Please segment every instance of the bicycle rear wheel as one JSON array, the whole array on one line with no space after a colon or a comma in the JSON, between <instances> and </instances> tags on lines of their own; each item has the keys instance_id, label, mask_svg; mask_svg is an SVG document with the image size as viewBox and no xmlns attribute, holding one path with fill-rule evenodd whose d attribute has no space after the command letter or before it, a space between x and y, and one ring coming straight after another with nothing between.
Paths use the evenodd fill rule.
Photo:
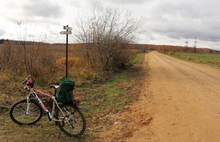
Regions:
<instances>
[{"instance_id":1,"label":"bicycle rear wheel","mask_svg":"<svg viewBox=\"0 0 220 142\"><path fill-rule=\"evenodd\" d=\"M62 107L62 112L63 110L64 116L60 110L58 110L57 114L57 118L60 120L57 123L57 124L61 130L62 131L69 136L78 137L80 137L84 132L86 128L86 122L84 116L80 110L78 110L80 109L71 105L67 105L67 106Z\"/></svg>"},{"instance_id":2,"label":"bicycle rear wheel","mask_svg":"<svg viewBox=\"0 0 220 142\"><path fill-rule=\"evenodd\" d=\"M40 105L35 101L32 99L30 99L29 106L29 110L27 110L28 106L27 99L23 99L23 100L17 102L13 105L12 106L10 110L10 117L13 121L14 122L20 125L30 125L34 124L40 120L42 116L42 109Z\"/></svg>"}]
</instances>

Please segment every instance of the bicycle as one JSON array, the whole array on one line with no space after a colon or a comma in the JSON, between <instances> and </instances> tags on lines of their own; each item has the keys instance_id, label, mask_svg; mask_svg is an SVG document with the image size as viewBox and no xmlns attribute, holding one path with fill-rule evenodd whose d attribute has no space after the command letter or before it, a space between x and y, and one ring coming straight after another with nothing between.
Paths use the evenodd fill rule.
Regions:
<instances>
[{"instance_id":1,"label":"bicycle","mask_svg":"<svg viewBox=\"0 0 220 142\"><path fill-rule=\"evenodd\" d=\"M14 103L10 109L10 117L13 121L14 122L20 125L32 125L39 121L41 118L43 114L45 111L48 116L49 121L53 120L55 123L60 129L64 133L69 136L78 137L82 136L86 128L86 122L83 114L80 110L79 105L79 101L77 100L73 100L73 102L66 104L61 103L56 100L56 94L59 87L59 85L50 85L51 88L54 88L54 95L49 94L37 89L33 88L34 86L34 82L31 77L31 75L30 75L23 81L24 86L24 90L29 91L29 95L25 98L19 101ZM52 107L46 102L44 102L40 99L39 94L48 97L51 101L52 99Z\"/></svg>"}]
</instances>

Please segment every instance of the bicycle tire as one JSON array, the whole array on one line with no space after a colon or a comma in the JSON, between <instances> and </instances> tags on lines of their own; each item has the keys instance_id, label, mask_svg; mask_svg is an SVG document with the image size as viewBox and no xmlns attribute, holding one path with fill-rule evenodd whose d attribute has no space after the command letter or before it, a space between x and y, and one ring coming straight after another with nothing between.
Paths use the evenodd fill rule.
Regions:
<instances>
[{"instance_id":1,"label":"bicycle tire","mask_svg":"<svg viewBox=\"0 0 220 142\"><path fill-rule=\"evenodd\" d=\"M62 110L65 114L64 118L62 114L58 109L56 116L59 121L58 120L57 124L61 130L62 131L67 135L73 137L80 137L84 132L86 128L86 121L82 112L76 107L72 105L67 105L62 107Z\"/></svg>"},{"instance_id":2,"label":"bicycle tire","mask_svg":"<svg viewBox=\"0 0 220 142\"><path fill-rule=\"evenodd\" d=\"M27 113L26 111L27 107L27 99L22 99L24 100L21 100L12 105L9 112L10 113L10 117L13 121L14 122L20 125L32 125L39 121L41 119L42 115L42 110L41 106L35 101L36 100L30 99L30 104L29 108L30 110L28 114Z\"/></svg>"}]
</instances>

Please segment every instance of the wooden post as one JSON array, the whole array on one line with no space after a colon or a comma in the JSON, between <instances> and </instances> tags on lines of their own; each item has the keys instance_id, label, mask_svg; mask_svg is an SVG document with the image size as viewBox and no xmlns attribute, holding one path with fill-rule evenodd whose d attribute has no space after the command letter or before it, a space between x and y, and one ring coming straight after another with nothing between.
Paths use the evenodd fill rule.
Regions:
<instances>
[{"instance_id":1,"label":"wooden post","mask_svg":"<svg viewBox=\"0 0 220 142\"><path fill-rule=\"evenodd\" d=\"M66 79L68 76L68 34L72 34L71 30L72 32L72 28L70 27L68 27L68 24L67 26L63 26L63 28L67 31L61 31L60 34L64 35L62 34L66 34Z\"/></svg>"},{"instance_id":2,"label":"wooden post","mask_svg":"<svg viewBox=\"0 0 220 142\"><path fill-rule=\"evenodd\" d=\"M66 79L68 76L68 34L66 34ZM67 27L66 29L68 32L68 25L65 27Z\"/></svg>"}]
</instances>

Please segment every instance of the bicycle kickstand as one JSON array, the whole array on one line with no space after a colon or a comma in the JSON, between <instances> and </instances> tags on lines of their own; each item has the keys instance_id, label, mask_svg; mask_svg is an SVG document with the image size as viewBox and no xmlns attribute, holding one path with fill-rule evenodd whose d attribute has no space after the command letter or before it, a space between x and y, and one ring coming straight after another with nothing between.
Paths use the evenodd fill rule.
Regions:
<instances>
[{"instance_id":1,"label":"bicycle kickstand","mask_svg":"<svg viewBox=\"0 0 220 142\"><path fill-rule=\"evenodd\" d=\"M61 129L58 136L58 140L59 139L61 134Z\"/></svg>"}]
</instances>

